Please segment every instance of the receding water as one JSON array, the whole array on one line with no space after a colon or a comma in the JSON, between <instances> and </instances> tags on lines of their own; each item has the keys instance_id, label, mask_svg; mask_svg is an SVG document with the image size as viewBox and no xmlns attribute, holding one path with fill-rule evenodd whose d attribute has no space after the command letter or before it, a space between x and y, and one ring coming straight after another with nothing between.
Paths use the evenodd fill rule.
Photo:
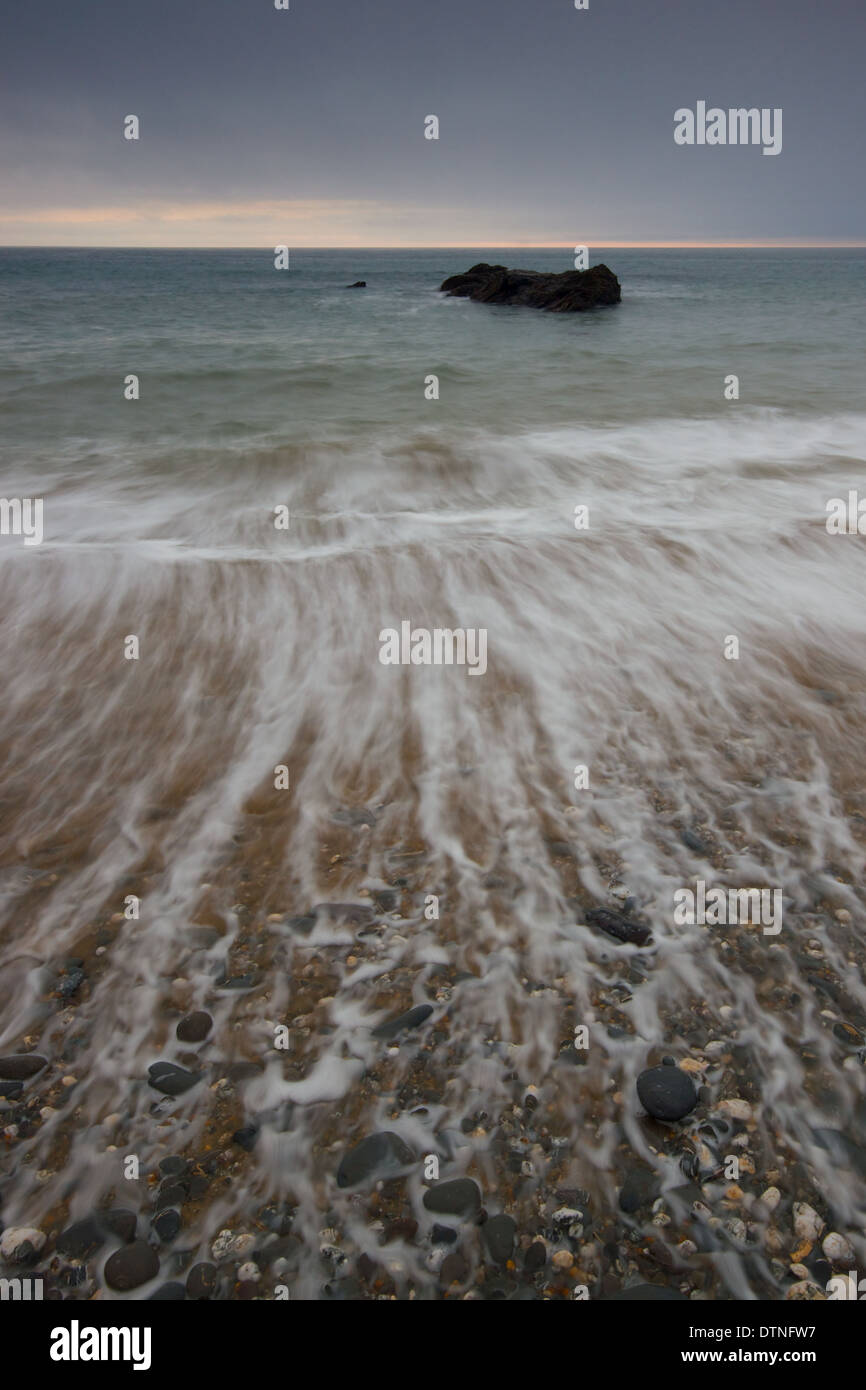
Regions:
<instances>
[{"instance_id":1,"label":"receding water","mask_svg":"<svg viewBox=\"0 0 866 1390\"><path fill-rule=\"evenodd\" d=\"M44 498L43 544L0 536L5 693L0 712L0 956L4 985L0 1054L36 1051L49 1066L0 1104L3 1221L47 1233L40 1271L64 1278L56 1233L101 1206L137 1211L139 1237L151 1238L159 1160L179 1155L195 1163L176 1238L159 1246L161 1274L131 1294L141 1298L210 1255L220 1230L251 1235L260 1296L441 1296L443 1248L431 1243L423 1157L438 1156L441 1178L474 1177L489 1215L506 1210L518 1223L514 1268L496 1269L475 1226L461 1227L454 1296L568 1296L576 1282L598 1297L634 1282L665 1283L694 1296L781 1298L805 1267L822 1288L831 1268L794 1230L792 1202L806 1202L866 1260L863 877L866 842L864 537L827 533L827 501L866 487L864 252L598 252L624 286L621 306L575 317L477 305L437 294L442 279L483 259L550 270L571 268L566 252L296 252L286 273L264 252L2 251L0 306L5 332L2 496ZM673 894L696 883L782 890L785 917L777 935L750 924L677 924ZM382 665L379 632L408 620L417 628L486 629L487 668ZM702 1089L697 1109L674 1125L647 1119L634 1091L638 1073L668 1055L688 1065ZM342 1190L335 1177L344 1150L377 1129L396 1132L417 1156L402 1177ZM585 920L587 909L622 906L652 929L648 944L621 943ZM537 1235L575 1254L572 1268L525 1274L522 1249ZM146 1077L160 1059L201 1074L180 1098L160 1097ZM372 1035L374 1025L425 1002L434 1014L395 1042ZM645 1167L656 1174L652 1195L630 1214L620 1208L622 1182ZM178 1042L177 1020L199 1008L215 1019L205 1043ZM98 1286L111 1242L89 1261L77 1298ZM585 1214L565 1235L552 1213L576 1204ZM234 1297L237 1261L224 1260L220 1297ZM140 400L123 399L127 374L140 377ZM231 1138L245 1126L256 1130L250 1152ZM728 375L739 376L740 400L724 399Z\"/></svg>"}]
</instances>

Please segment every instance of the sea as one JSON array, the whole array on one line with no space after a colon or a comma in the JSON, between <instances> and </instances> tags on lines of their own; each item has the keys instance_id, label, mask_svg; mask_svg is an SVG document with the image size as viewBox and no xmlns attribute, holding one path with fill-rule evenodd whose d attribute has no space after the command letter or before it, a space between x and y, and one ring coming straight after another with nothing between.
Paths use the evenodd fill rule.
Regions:
<instances>
[{"instance_id":1,"label":"sea","mask_svg":"<svg viewBox=\"0 0 866 1390\"><path fill-rule=\"evenodd\" d=\"M481 260L549 272L574 268L571 249L293 250L285 270L268 247L248 250L0 249L0 638L4 675L0 720L0 1195L5 1225L42 1231L44 1275L63 1278L59 1233L96 1212L125 1208L156 1255L132 1278L137 1298L212 1262L222 1294L290 1298L605 1298L649 1283L675 1297L777 1299L866 1260L866 949L863 938L866 843L866 250L592 249L623 286L620 305L566 316L445 296L440 283ZM484 633L485 664L383 661L386 633ZM772 920L683 920L676 903L712 890L764 889L779 906ZM636 1080L668 1058L695 1086L692 1110L675 1120L646 1114ZM105 1236L70 1297L119 1296L105 1267L121 1238ZM513 1251L497 1260L483 1231L496 1214L513 1218ZM39 534L24 535L15 502L41 503ZM209 1016L203 1041L176 1036L191 1014ZM176 1209L179 1232L163 1240L158 1215Z\"/></svg>"}]
</instances>

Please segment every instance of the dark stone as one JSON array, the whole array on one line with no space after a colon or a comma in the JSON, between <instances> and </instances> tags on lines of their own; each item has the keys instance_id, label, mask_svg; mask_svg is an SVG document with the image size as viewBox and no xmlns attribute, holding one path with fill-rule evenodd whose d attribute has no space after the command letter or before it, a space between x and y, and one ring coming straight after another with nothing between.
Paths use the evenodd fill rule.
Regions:
<instances>
[{"instance_id":1,"label":"dark stone","mask_svg":"<svg viewBox=\"0 0 866 1390\"><path fill-rule=\"evenodd\" d=\"M317 920L315 914L307 914L302 916L295 916L288 919L286 924L289 929L296 931L305 936L310 934L315 926Z\"/></svg>"},{"instance_id":2,"label":"dark stone","mask_svg":"<svg viewBox=\"0 0 866 1390\"><path fill-rule=\"evenodd\" d=\"M397 1036L401 1031L417 1028L433 1013L433 1007L429 1005L419 1005L391 1020L385 1022L372 1029L372 1036L384 1039L391 1039Z\"/></svg>"},{"instance_id":3,"label":"dark stone","mask_svg":"<svg viewBox=\"0 0 866 1390\"><path fill-rule=\"evenodd\" d=\"M358 281L346 287L349 288L367 288L367 282L363 281Z\"/></svg>"},{"instance_id":4,"label":"dark stone","mask_svg":"<svg viewBox=\"0 0 866 1390\"><path fill-rule=\"evenodd\" d=\"M477 1215L481 1208L481 1194L477 1183L467 1178L460 1178L439 1183L425 1192L422 1205L429 1211L441 1215L451 1215L466 1219Z\"/></svg>"},{"instance_id":5,"label":"dark stone","mask_svg":"<svg viewBox=\"0 0 866 1390\"><path fill-rule=\"evenodd\" d=\"M681 831L680 837L684 845L698 854L704 855L708 852L708 847L700 837L694 832L688 828Z\"/></svg>"},{"instance_id":6,"label":"dark stone","mask_svg":"<svg viewBox=\"0 0 866 1390\"><path fill-rule=\"evenodd\" d=\"M619 1205L621 1210L629 1215L635 1213L642 1207L651 1204L659 1194L660 1180L654 1173L646 1169L635 1169L628 1173L619 1196Z\"/></svg>"},{"instance_id":7,"label":"dark stone","mask_svg":"<svg viewBox=\"0 0 866 1390\"><path fill-rule=\"evenodd\" d=\"M606 265L600 264L584 271L572 270L557 274L508 269L504 266L479 263L463 274L447 278L439 288L447 294L486 303L528 306L555 312L581 312L597 306L618 304L621 299L621 288L617 279Z\"/></svg>"},{"instance_id":8,"label":"dark stone","mask_svg":"<svg viewBox=\"0 0 866 1390\"><path fill-rule=\"evenodd\" d=\"M15 1081L21 1081L28 1080L42 1070L47 1064L47 1058L36 1054L18 1054L0 1057L0 1079Z\"/></svg>"},{"instance_id":9,"label":"dark stone","mask_svg":"<svg viewBox=\"0 0 866 1390\"><path fill-rule=\"evenodd\" d=\"M204 1011L197 1011L185 1016L177 1025L176 1034L178 1040L188 1043L197 1043L203 1041L209 1034L213 1026L213 1020L210 1014Z\"/></svg>"},{"instance_id":10,"label":"dark stone","mask_svg":"<svg viewBox=\"0 0 866 1390\"><path fill-rule=\"evenodd\" d=\"M180 1177L186 1173L189 1167L189 1161L179 1156L168 1155L159 1162L159 1171L164 1176Z\"/></svg>"},{"instance_id":11,"label":"dark stone","mask_svg":"<svg viewBox=\"0 0 866 1390\"><path fill-rule=\"evenodd\" d=\"M415 1156L401 1138L392 1132L384 1131L368 1136L343 1155L337 1171L337 1183L342 1189L380 1178L393 1176L414 1161Z\"/></svg>"},{"instance_id":12,"label":"dark stone","mask_svg":"<svg viewBox=\"0 0 866 1390\"><path fill-rule=\"evenodd\" d=\"M174 1240L181 1228L181 1217L179 1212L174 1208L161 1211L153 1220L153 1229L162 1243L167 1244Z\"/></svg>"},{"instance_id":13,"label":"dark stone","mask_svg":"<svg viewBox=\"0 0 866 1390\"><path fill-rule=\"evenodd\" d=\"M346 903L320 903L313 907L312 912L317 920L321 918L329 919L335 923L354 926L361 926L369 924L375 917L374 909L368 904Z\"/></svg>"},{"instance_id":14,"label":"dark stone","mask_svg":"<svg viewBox=\"0 0 866 1390\"><path fill-rule=\"evenodd\" d=\"M159 1260L157 1254L145 1241L137 1240L114 1252L106 1262L103 1273L105 1281L111 1289L122 1292L137 1288L153 1279L159 1273Z\"/></svg>"},{"instance_id":15,"label":"dark stone","mask_svg":"<svg viewBox=\"0 0 866 1390\"><path fill-rule=\"evenodd\" d=\"M249 1125L241 1128L235 1131L232 1136L232 1142L236 1144L247 1152L252 1152L259 1134L259 1129L253 1125Z\"/></svg>"},{"instance_id":16,"label":"dark stone","mask_svg":"<svg viewBox=\"0 0 866 1390\"><path fill-rule=\"evenodd\" d=\"M186 1291L189 1298L196 1300L210 1299L215 1292L217 1280L217 1269L213 1264L202 1262L193 1266L187 1278Z\"/></svg>"},{"instance_id":17,"label":"dark stone","mask_svg":"<svg viewBox=\"0 0 866 1390\"><path fill-rule=\"evenodd\" d=\"M11 1100L17 1099L23 1092L24 1086L22 1081L0 1081L0 1098Z\"/></svg>"},{"instance_id":18,"label":"dark stone","mask_svg":"<svg viewBox=\"0 0 866 1390\"><path fill-rule=\"evenodd\" d=\"M650 942L651 936L649 928L637 919L615 910L599 908L590 910L585 913L585 919L588 924L598 927L608 935L622 942L642 946Z\"/></svg>"},{"instance_id":19,"label":"dark stone","mask_svg":"<svg viewBox=\"0 0 866 1390\"><path fill-rule=\"evenodd\" d=\"M201 1077L173 1063L158 1062L151 1065L148 1069L148 1081L151 1086L165 1095L173 1097L180 1096L198 1083Z\"/></svg>"},{"instance_id":20,"label":"dark stone","mask_svg":"<svg viewBox=\"0 0 866 1390\"><path fill-rule=\"evenodd\" d=\"M658 1120L671 1121L680 1119L693 1110L698 1102L698 1095L688 1075L676 1066L658 1066L643 1071L637 1079L637 1091L640 1102L649 1114Z\"/></svg>"},{"instance_id":21,"label":"dark stone","mask_svg":"<svg viewBox=\"0 0 866 1390\"><path fill-rule=\"evenodd\" d=\"M95 1252L113 1235L127 1243L135 1238L136 1214L119 1208L111 1211L97 1212L68 1226L57 1239L57 1251L65 1257L82 1259Z\"/></svg>"},{"instance_id":22,"label":"dark stone","mask_svg":"<svg viewBox=\"0 0 866 1390\"><path fill-rule=\"evenodd\" d=\"M73 996L85 980L85 972L78 967L68 969L59 979L56 989L57 995L64 998Z\"/></svg>"},{"instance_id":23,"label":"dark stone","mask_svg":"<svg viewBox=\"0 0 866 1390\"><path fill-rule=\"evenodd\" d=\"M172 1282L161 1286L151 1295L148 1301L183 1301L186 1296L186 1290L182 1284L178 1282Z\"/></svg>"},{"instance_id":24,"label":"dark stone","mask_svg":"<svg viewBox=\"0 0 866 1390\"><path fill-rule=\"evenodd\" d=\"M188 1193L187 1185L174 1180L170 1180L162 1184L156 1196L156 1206L159 1211L174 1207L181 1207L187 1199Z\"/></svg>"},{"instance_id":25,"label":"dark stone","mask_svg":"<svg viewBox=\"0 0 866 1390\"><path fill-rule=\"evenodd\" d=\"M534 1273L544 1268L547 1262L547 1250L543 1241L537 1239L529 1246L524 1259L524 1270L528 1273Z\"/></svg>"},{"instance_id":26,"label":"dark stone","mask_svg":"<svg viewBox=\"0 0 866 1390\"><path fill-rule=\"evenodd\" d=\"M135 1238L137 1222L137 1218L135 1213L126 1209L115 1208L95 1214L108 1233L127 1243L132 1242Z\"/></svg>"},{"instance_id":27,"label":"dark stone","mask_svg":"<svg viewBox=\"0 0 866 1390\"><path fill-rule=\"evenodd\" d=\"M511 1258L516 1232L516 1223L512 1217L504 1213L495 1216L486 1222L483 1228L483 1238L491 1257L496 1263L504 1264Z\"/></svg>"},{"instance_id":28,"label":"dark stone","mask_svg":"<svg viewBox=\"0 0 866 1390\"><path fill-rule=\"evenodd\" d=\"M431 1238L432 1245L451 1245L456 1243L458 1237L457 1232L454 1228L441 1225L437 1223L432 1227Z\"/></svg>"}]
</instances>

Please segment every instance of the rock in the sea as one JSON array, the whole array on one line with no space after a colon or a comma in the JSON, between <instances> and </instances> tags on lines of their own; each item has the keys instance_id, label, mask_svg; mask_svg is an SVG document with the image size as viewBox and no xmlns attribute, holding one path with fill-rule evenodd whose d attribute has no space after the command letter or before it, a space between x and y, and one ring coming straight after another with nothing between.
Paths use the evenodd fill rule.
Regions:
<instances>
[{"instance_id":1,"label":"rock in the sea","mask_svg":"<svg viewBox=\"0 0 866 1390\"><path fill-rule=\"evenodd\" d=\"M639 1099L645 1110L656 1119L668 1121L678 1120L694 1109L698 1099L696 1090L688 1075L676 1066L662 1065L645 1070L639 1076L636 1084Z\"/></svg>"},{"instance_id":2,"label":"rock in the sea","mask_svg":"<svg viewBox=\"0 0 866 1390\"><path fill-rule=\"evenodd\" d=\"M159 1259L154 1250L144 1240L136 1240L130 1244L122 1247L113 1253L106 1262L103 1273L105 1281L111 1289L122 1292L137 1288L153 1279L159 1273Z\"/></svg>"},{"instance_id":3,"label":"rock in the sea","mask_svg":"<svg viewBox=\"0 0 866 1390\"><path fill-rule=\"evenodd\" d=\"M32 1054L19 1054L0 1057L0 1078L13 1081L23 1081L29 1079L43 1069L47 1064L47 1059L43 1056L31 1053Z\"/></svg>"},{"instance_id":4,"label":"rock in the sea","mask_svg":"<svg viewBox=\"0 0 866 1390\"><path fill-rule=\"evenodd\" d=\"M4 1231L0 1240L0 1258L10 1263L25 1263L34 1259L46 1244L46 1236L40 1229L27 1227L10 1227Z\"/></svg>"},{"instance_id":5,"label":"rock in the sea","mask_svg":"<svg viewBox=\"0 0 866 1390\"><path fill-rule=\"evenodd\" d=\"M391 1039L399 1035L401 1031L417 1028L432 1014L434 1008L430 1005L419 1005L391 1020L385 1022L372 1029L372 1037L384 1039Z\"/></svg>"},{"instance_id":6,"label":"rock in the sea","mask_svg":"<svg viewBox=\"0 0 866 1390\"><path fill-rule=\"evenodd\" d=\"M583 271L573 270L560 273L549 273L508 269L504 266L479 263L464 274L448 277L439 288L447 294L486 303L528 306L555 312L581 312L595 307L618 304L621 299L621 288L617 279L606 265L601 264Z\"/></svg>"},{"instance_id":7,"label":"rock in the sea","mask_svg":"<svg viewBox=\"0 0 866 1390\"><path fill-rule=\"evenodd\" d=\"M178 1040L189 1043L197 1043L203 1041L209 1034L213 1026L213 1020L210 1014L204 1011L196 1011L185 1016L177 1025L176 1034Z\"/></svg>"},{"instance_id":8,"label":"rock in the sea","mask_svg":"<svg viewBox=\"0 0 866 1390\"><path fill-rule=\"evenodd\" d=\"M343 1155L337 1171L337 1183L340 1188L353 1187L365 1182L395 1175L414 1161L414 1154L399 1136L389 1130L368 1136Z\"/></svg>"},{"instance_id":9,"label":"rock in the sea","mask_svg":"<svg viewBox=\"0 0 866 1390\"><path fill-rule=\"evenodd\" d=\"M363 281L358 281L346 287L351 288L367 288L367 282Z\"/></svg>"},{"instance_id":10,"label":"rock in the sea","mask_svg":"<svg viewBox=\"0 0 866 1390\"><path fill-rule=\"evenodd\" d=\"M449 1215L467 1219L477 1214L481 1208L481 1194L477 1183L467 1177L441 1182L426 1191L423 1200L423 1205L428 1211L441 1215Z\"/></svg>"},{"instance_id":11,"label":"rock in the sea","mask_svg":"<svg viewBox=\"0 0 866 1390\"><path fill-rule=\"evenodd\" d=\"M173 1097L180 1096L200 1081L200 1077L173 1063L158 1062L151 1065L148 1069L148 1081L151 1086L165 1095Z\"/></svg>"}]
</instances>

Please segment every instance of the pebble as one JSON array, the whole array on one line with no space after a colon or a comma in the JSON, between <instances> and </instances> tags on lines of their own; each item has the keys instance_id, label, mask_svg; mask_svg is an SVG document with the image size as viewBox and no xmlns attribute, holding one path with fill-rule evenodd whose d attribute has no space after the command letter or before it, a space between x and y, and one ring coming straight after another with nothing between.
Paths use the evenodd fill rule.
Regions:
<instances>
[{"instance_id":1,"label":"pebble","mask_svg":"<svg viewBox=\"0 0 866 1390\"><path fill-rule=\"evenodd\" d=\"M185 1016L177 1025L176 1034L178 1040L189 1043L197 1043L206 1039L213 1027L213 1017L205 1011L195 1011Z\"/></svg>"},{"instance_id":2,"label":"pebble","mask_svg":"<svg viewBox=\"0 0 866 1390\"><path fill-rule=\"evenodd\" d=\"M510 1259L513 1250L516 1232L516 1223L512 1217L503 1213L490 1218L483 1227L483 1237L491 1258L497 1263L504 1264Z\"/></svg>"},{"instance_id":3,"label":"pebble","mask_svg":"<svg viewBox=\"0 0 866 1390\"><path fill-rule=\"evenodd\" d=\"M745 1123L752 1119L754 1113L752 1105L743 1099L739 1098L730 1098L721 1100L716 1108L718 1112L736 1121Z\"/></svg>"},{"instance_id":4,"label":"pebble","mask_svg":"<svg viewBox=\"0 0 866 1390\"><path fill-rule=\"evenodd\" d=\"M699 1098L691 1079L677 1066L662 1065L645 1070L638 1076L636 1086L639 1099L645 1110L656 1119L671 1121L678 1120L694 1109Z\"/></svg>"},{"instance_id":5,"label":"pebble","mask_svg":"<svg viewBox=\"0 0 866 1390\"><path fill-rule=\"evenodd\" d=\"M423 1205L427 1210L440 1215L445 1214L467 1219L477 1214L481 1208L481 1193L476 1181L466 1178L461 1178L442 1182L426 1191L423 1198Z\"/></svg>"},{"instance_id":6,"label":"pebble","mask_svg":"<svg viewBox=\"0 0 866 1390\"><path fill-rule=\"evenodd\" d=\"M781 1200L781 1193L779 1187L771 1186L764 1191L760 1198L761 1203L766 1207L769 1212L775 1211Z\"/></svg>"},{"instance_id":7,"label":"pebble","mask_svg":"<svg viewBox=\"0 0 866 1390\"><path fill-rule=\"evenodd\" d=\"M144 1240L135 1240L130 1244L122 1247L113 1253L106 1262L103 1273L105 1281L111 1289L122 1292L137 1288L153 1279L159 1272L159 1260L155 1251Z\"/></svg>"},{"instance_id":8,"label":"pebble","mask_svg":"<svg viewBox=\"0 0 866 1390\"><path fill-rule=\"evenodd\" d=\"M337 1185L341 1188L351 1187L379 1178L392 1176L414 1161L415 1156L403 1140L393 1132L385 1131L368 1136L343 1155L337 1171Z\"/></svg>"},{"instance_id":9,"label":"pebble","mask_svg":"<svg viewBox=\"0 0 866 1390\"><path fill-rule=\"evenodd\" d=\"M28 1054L19 1054L0 1057L0 1079L13 1081L29 1079L43 1069L47 1064L47 1059L40 1055L32 1053Z\"/></svg>"},{"instance_id":10,"label":"pebble","mask_svg":"<svg viewBox=\"0 0 866 1390\"><path fill-rule=\"evenodd\" d=\"M571 1250L561 1249L554 1252L552 1259L552 1264L559 1269L570 1269L574 1260Z\"/></svg>"},{"instance_id":11,"label":"pebble","mask_svg":"<svg viewBox=\"0 0 866 1390\"><path fill-rule=\"evenodd\" d=\"M822 1250L827 1259L835 1264L852 1264L855 1258L855 1253L849 1241L842 1234L835 1232L829 1232L822 1242Z\"/></svg>"},{"instance_id":12,"label":"pebble","mask_svg":"<svg viewBox=\"0 0 866 1390\"><path fill-rule=\"evenodd\" d=\"M151 1065L148 1069L148 1083L155 1089L167 1096L176 1097L181 1095L194 1086L200 1081L201 1077L173 1063L158 1062Z\"/></svg>"},{"instance_id":13,"label":"pebble","mask_svg":"<svg viewBox=\"0 0 866 1390\"><path fill-rule=\"evenodd\" d=\"M40 1229L29 1227L9 1227L0 1238L0 1257L10 1263L27 1262L40 1253L46 1242L47 1237Z\"/></svg>"},{"instance_id":14,"label":"pebble","mask_svg":"<svg viewBox=\"0 0 866 1390\"><path fill-rule=\"evenodd\" d=\"M229 1229L221 1231L213 1243L211 1251L213 1257L217 1262L232 1257L247 1255L255 1246L256 1238L249 1234L240 1234L236 1235Z\"/></svg>"},{"instance_id":15,"label":"pebble","mask_svg":"<svg viewBox=\"0 0 866 1390\"><path fill-rule=\"evenodd\" d=\"M824 1221L812 1207L805 1203L795 1203L793 1207L794 1220L793 1225L795 1234L800 1240L809 1241L813 1243L818 1240L825 1226Z\"/></svg>"},{"instance_id":16,"label":"pebble","mask_svg":"<svg viewBox=\"0 0 866 1390\"><path fill-rule=\"evenodd\" d=\"M826 1299L826 1294L820 1287L809 1280L801 1280L790 1287L787 1291L785 1296L787 1301L814 1301Z\"/></svg>"},{"instance_id":17,"label":"pebble","mask_svg":"<svg viewBox=\"0 0 866 1390\"><path fill-rule=\"evenodd\" d=\"M382 1023L372 1029L372 1036L381 1039L389 1039L397 1037L401 1031L418 1028L433 1012L433 1006L426 1004L412 1008L393 1019Z\"/></svg>"},{"instance_id":18,"label":"pebble","mask_svg":"<svg viewBox=\"0 0 866 1390\"><path fill-rule=\"evenodd\" d=\"M189 1298L196 1300L202 1300L211 1298L216 1288L217 1277L218 1271L214 1265L203 1261L193 1266L188 1275L186 1287L186 1292Z\"/></svg>"}]
</instances>

